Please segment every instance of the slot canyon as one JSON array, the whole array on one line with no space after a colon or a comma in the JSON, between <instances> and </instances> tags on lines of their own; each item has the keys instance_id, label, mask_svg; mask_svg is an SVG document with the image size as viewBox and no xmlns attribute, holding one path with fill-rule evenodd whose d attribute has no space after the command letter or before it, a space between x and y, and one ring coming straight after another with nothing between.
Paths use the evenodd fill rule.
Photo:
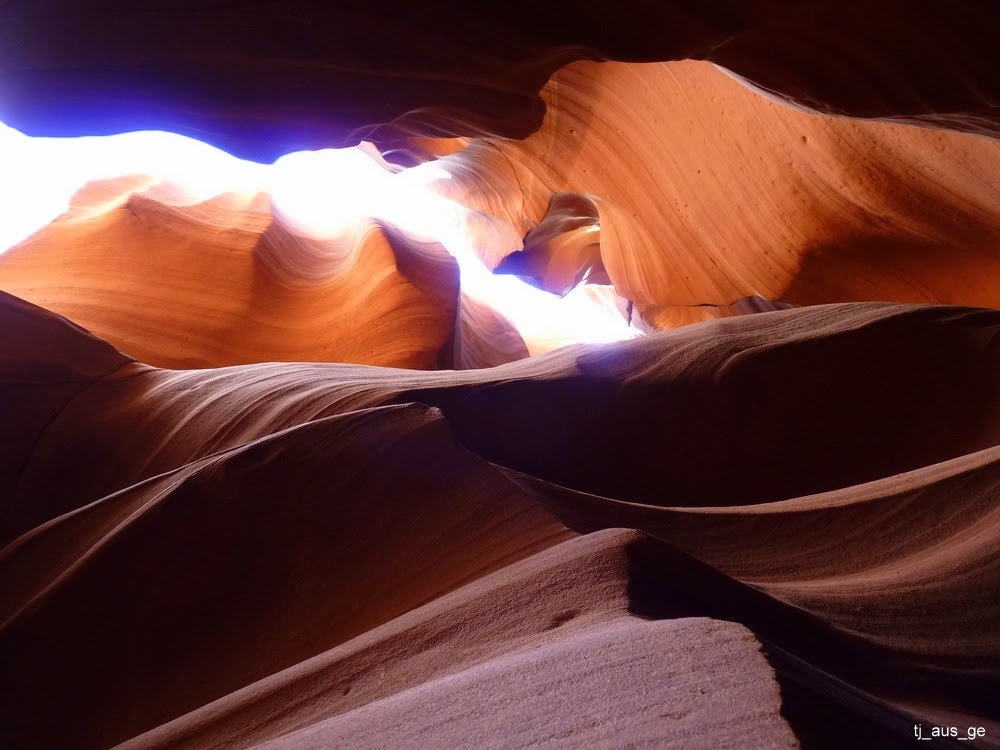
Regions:
<instances>
[{"instance_id":1,"label":"slot canyon","mask_svg":"<svg viewBox=\"0 0 1000 750\"><path fill-rule=\"evenodd\" d=\"M214 0L4 0L0 14L0 749L673 747L692 748L1000 748L1000 5L993 0L672 0L461 2Z\"/></svg>"}]
</instances>

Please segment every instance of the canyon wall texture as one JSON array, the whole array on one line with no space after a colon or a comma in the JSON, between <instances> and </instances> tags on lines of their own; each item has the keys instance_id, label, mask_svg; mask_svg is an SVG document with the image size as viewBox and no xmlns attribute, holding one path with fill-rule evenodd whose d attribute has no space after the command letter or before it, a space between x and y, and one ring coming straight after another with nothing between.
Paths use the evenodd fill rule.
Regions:
<instances>
[{"instance_id":1,"label":"canyon wall texture","mask_svg":"<svg viewBox=\"0 0 1000 750\"><path fill-rule=\"evenodd\" d=\"M245 182L219 173L207 192L179 169L160 175L123 162L93 176L28 153L26 137L0 140L23 167L3 196L11 214L49 178L74 196L0 256L0 746L18 748L622 747L913 747L1000 747L1000 65L994 37L1000 11L987 0L840 3L809 0L527 3L99 2L0 2L0 121L32 136L72 136L157 128L187 134L261 162L304 148L350 147L257 164L203 159L255 175Z\"/></svg>"},{"instance_id":2,"label":"canyon wall texture","mask_svg":"<svg viewBox=\"0 0 1000 750\"><path fill-rule=\"evenodd\" d=\"M446 742L478 736L537 743L554 731L577 743L624 736L735 745L746 731L793 745L787 724L807 737L851 716L853 732L873 745L903 724L946 720L991 727L1000 666L996 629L996 502L1000 476L997 404L1000 313L961 308L849 303L767 313L690 326L620 344L570 348L488 370L433 373L331 364L263 364L205 370L165 370L138 363L52 313L4 295L4 316L20 334L5 347L4 444L32 446L28 456L11 458L0 479L6 489L2 648L4 684L22 687L10 693L9 735L17 745L133 747L372 744L390 723L400 741ZM554 724L532 719L527 707L538 689L553 703ZM488 698L510 707L500 716L474 702ZM503 733L521 710L520 735ZM614 716L594 719L611 702Z\"/></svg>"},{"instance_id":3,"label":"canyon wall texture","mask_svg":"<svg viewBox=\"0 0 1000 750\"><path fill-rule=\"evenodd\" d=\"M0 121L34 135L76 135L156 128L193 135L242 156L265 159L296 149L331 147L402 136L498 135L520 139L539 127L544 108L537 91L562 66L579 59L640 61L698 59L716 63L768 92L800 106L832 114L906 121L986 134L998 133L1000 80L994 33L997 10L992 0L883 0L863 6L831 0L666 0L622 0L611 9L604 3L574 0L471 4L463 0L440 0L418 4L387 0L351 0L339 3L205 0L196 3L167 0L102 1L83 5L62 0L8 0L0 6L0 86L5 92Z\"/></svg>"}]
</instances>

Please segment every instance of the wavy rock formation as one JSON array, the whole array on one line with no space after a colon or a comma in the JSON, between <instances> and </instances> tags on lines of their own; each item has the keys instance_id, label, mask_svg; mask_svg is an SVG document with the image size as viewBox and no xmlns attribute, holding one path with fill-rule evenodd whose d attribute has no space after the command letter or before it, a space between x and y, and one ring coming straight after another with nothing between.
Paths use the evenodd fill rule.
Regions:
<instances>
[{"instance_id":1,"label":"wavy rock formation","mask_svg":"<svg viewBox=\"0 0 1000 750\"><path fill-rule=\"evenodd\" d=\"M0 203L14 217L0 245L0 748L622 747L747 748L1000 747L1000 61L994 0L758 0L487 3L311 2L6 0L0 11ZM161 132L86 141L33 141L27 135L79 135L162 128L213 143L260 165ZM357 150L290 153L362 142Z\"/></svg>"},{"instance_id":2,"label":"wavy rock formation","mask_svg":"<svg viewBox=\"0 0 1000 750\"><path fill-rule=\"evenodd\" d=\"M272 360L357 362L399 367L432 368L447 364L445 350L452 345L458 310L458 265L441 247L411 241L406 235L374 222L353 222L339 237L317 239L301 233L271 211L267 195L228 194L190 205L170 186L150 186L128 178L90 185L79 193L67 213L0 257L0 287L63 315L104 337L122 351L156 365L171 367L203 367Z\"/></svg>"},{"instance_id":3,"label":"wavy rock formation","mask_svg":"<svg viewBox=\"0 0 1000 750\"><path fill-rule=\"evenodd\" d=\"M981 405L1000 403L1000 312L962 308L876 304L828 305L712 321L613 345L572 347L484 371L428 372L335 364L257 364L208 370L162 370L132 360L61 317L4 294L0 314L16 336L5 345L0 384L3 444L13 446L0 478L5 491L0 678L10 709L4 731L12 746L81 747L327 746L343 742L438 744L462 740L613 744L623 736L706 747L744 746L750 734L772 747L825 735L883 747L908 742L917 721L1000 728L993 696L1000 687L996 562L1000 413ZM527 705L551 718L511 724Z\"/></svg>"},{"instance_id":4,"label":"wavy rock formation","mask_svg":"<svg viewBox=\"0 0 1000 750\"><path fill-rule=\"evenodd\" d=\"M543 128L523 141L478 141L438 163L454 175L448 194L503 221L525 239L525 250L503 257L484 252L484 261L496 269L532 277L544 288L559 294L590 276L607 278L650 326L676 321L678 308L712 305L719 308L751 296L797 305L876 300L1000 306L1000 258L995 241L1000 225L1000 142L963 134L808 114L761 97L708 63L690 61L652 65L577 63L559 71L542 94L550 107Z\"/></svg>"},{"instance_id":5,"label":"wavy rock formation","mask_svg":"<svg viewBox=\"0 0 1000 750\"><path fill-rule=\"evenodd\" d=\"M514 274L536 282L541 288L563 296L581 283L611 284L603 265L600 240L600 213L596 202L588 196L569 193L558 193L553 195L545 215L525 236L523 249L505 256L496 267L496 272Z\"/></svg>"},{"instance_id":6,"label":"wavy rock formation","mask_svg":"<svg viewBox=\"0 0 1000 750\"><path fill-rule=\"evenodd\" d=\"M577 62L559 71L542 92L549 111L540 129L522 141L414 138L386 144L386 153L404 153L444 176L429 186L464 212L464 243L489 266L563 297L580 284L612 285L615 298L594 301L597 307L621 306L620 328L659 329L715 317L796 305L873 300L1000 306L1000 258L993 240L1000 228L1000 144L974 135L803 112L761 96L708 62L689 61L645 64ZM79 197L69 214L0 260L0 281L7 289L71 316L135 355L161 365L228 364L266 359L351 361L415 367L486 366L567 343L563 336L524 332L523 326L488 320L460 304L446 253L402 226L349 220L337 237L270 216L265 196L216 197L199 204L172 196L164 186L113 182ZM129 294L138 304L131 319L160 336L133 331L120 340L97 312L78 310L89 293L78 278L109 262L76 250L72 255L92 270L67 266L62 248L80 238L89 249L93 233L119 245L149 240L112 225L114 188L136 219L180 227L176 210L207 226L203 234L187 228L184 242L163 234L174 250L189 242L197 260L156 252L148 265L136 264ZM163 303L153 302L162 280L191 272L203 279L232 234L218 229L242 227L255 250L228 255L220 270L242 256L241 266L223 274L232 311L211 296L212 284L203 284L191 309L198 329L213 320L214 330L200 331L187 344L167 343L168 331L188 330L172 312L147 321ZM374 319L389 320L398 351L380 353L372 340L337 340L332 328L355 324L370 332ZM408 173L375 157L402 196L430 173L419 167ZM388 277L376 288L377 269L394 265L406 281L400 285ZM268 337L283 328L298 331L273 347ZM94 289L115 294L116 279ZM471 336L467 346L455 345L455 336Z\"/></svg>"},{"instance_id":7,"label":"wavy rock formation","mask_svg":"<svg viewBox=\"0 0 1000 750\"><path fill-rule=\"evenodd\" d=\"M539 126L545 108L537 93L557 69L579 59L643 61L702 59L721 65L767 91L799 105L834 114L900 120L994 135L1000 130L1000 66L993 33L1000 12L993 0L884 0L867 6L830 0L720 0L712 2L622 0L610 14L605 3L570 0L471 6L464 0L443 0L417 5L399 0L258 2L140 0L84 5L66 0L8 0L0 5L0 121L34 135L74 135L159 129L193 135L241 156L267 160L292 150L353 145L362 139L393 141L409 135L525 137Z\"/></svg>"}]
</instances>

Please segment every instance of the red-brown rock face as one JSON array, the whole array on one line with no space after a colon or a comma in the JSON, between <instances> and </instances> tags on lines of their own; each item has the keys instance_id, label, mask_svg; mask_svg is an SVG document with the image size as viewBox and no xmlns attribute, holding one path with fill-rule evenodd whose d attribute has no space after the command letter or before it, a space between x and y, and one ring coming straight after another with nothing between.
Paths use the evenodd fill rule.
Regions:
<instances>
[{"instance_id":1,"label":"red-brown rock face","mask_svg":"<svg viewBox=\"0 0 1000 750\"><path fill-rule=\"evenodd\" d=\"M32 135L75 135L153 127L189 134L263 161L303 148L373 143L252 165L182 139L145 135L91 142L32 141L0 128L0 198L10 218L1 229L0 319L0 748L622 747L908 747L914 744L1000 747L1000 124L995 5L982 0L854 4L815 0L510 4L65 2L0 2L0 120Z\"/></svg>"}]
</instances>

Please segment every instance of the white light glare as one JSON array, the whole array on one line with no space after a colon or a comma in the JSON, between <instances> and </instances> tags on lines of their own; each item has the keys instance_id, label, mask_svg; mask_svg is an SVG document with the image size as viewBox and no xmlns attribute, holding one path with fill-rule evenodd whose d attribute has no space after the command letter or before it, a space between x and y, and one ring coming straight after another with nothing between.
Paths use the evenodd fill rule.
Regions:
<instances>
[{"instance_id":1,"label":"white light glare","mask_svg":"<svg viewBox=\"0 0 1000 750\"><path fill-rule=\"evenodd\" d=\"M240 160L204 143L175 134L149 131L112 136L75 138L30 138L0 124L0 204L4 209L4 220L0 224L0 253L64 213L73 194L90 181L141 174L180 188L184 203L198 203L225 192L270 192L273 207L295 230L315 237L334 238L363 216L393 224L410 236L440 242L460 264L462 291L506 317L522 335L532 355L575 342L610 342L640 335L621 315L611 288L579 287L561 299L512 276L493 274L475 253L476 234L470 225L477 217L463 206L434 192L433 185L451 176L432 162L406 170L387 164L370 143L354 148L288 154L269 166Z\"/></svg>"}]
</instances>

